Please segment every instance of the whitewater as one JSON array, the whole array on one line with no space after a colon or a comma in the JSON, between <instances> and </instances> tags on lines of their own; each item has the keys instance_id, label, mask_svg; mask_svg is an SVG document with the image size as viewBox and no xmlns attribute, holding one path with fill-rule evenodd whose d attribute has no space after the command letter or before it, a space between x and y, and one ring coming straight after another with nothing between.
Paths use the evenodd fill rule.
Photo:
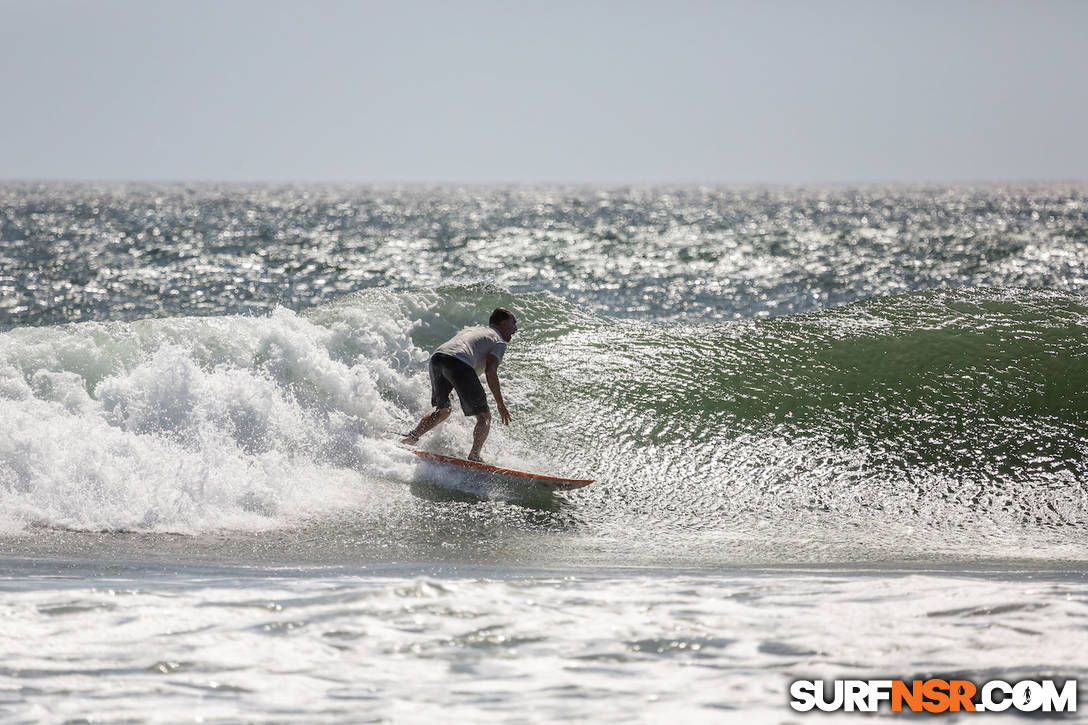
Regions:
<instances>
[{"instance_id":1,"label":"whitewater","mask_svg":"<svg viewBox=\"0 0 1088 725\"><path fill-rule=\"evenodd\" d=\"M820 677L1084 679L1088 641L1088 189L1074 185L855 188L339 187L9 184L0 186L0 552L0 710L7 720L346 722L448 718L478 722L603 721L796 722L787 702L790 681ZM499 465L597 479L591 487L558 495L525 495L423 464L396 441L429 408L428 355L438 344L501 305L516 312L520 329L499 370L514 424L494 427L483 455ZM472 422L456 414L420 444L428 450L464 456Z\"/></svg>"}]
</instances>

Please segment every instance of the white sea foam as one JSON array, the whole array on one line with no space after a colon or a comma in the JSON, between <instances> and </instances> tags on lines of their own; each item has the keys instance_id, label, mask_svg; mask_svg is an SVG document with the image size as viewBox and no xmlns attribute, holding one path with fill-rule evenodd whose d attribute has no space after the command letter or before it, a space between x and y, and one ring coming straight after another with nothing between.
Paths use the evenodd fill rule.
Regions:
<instances>
[{"instance_id":1,"label":"white sea foam","mask_svg":"<svg viewBox=\"0 0 1088 725\"><path fill-rule=\"evenodd\" d=\"M144 529L187 532L217 528L264 528L335 510L372 504L375 481L405 479L413 464L409 455L394 446L388 433L408 416L387 394L406 400L424 397L420 378L393 370L387 360L399 354L407 362L420 357L398 320L388 319L383 329L367 328L367 319L346 317L334 327L321 326L282 308L267 317L181 318L124 323L92 323L5 333L0 351L0 413L6 423L0 435L0 488L5 498L3 526L10 530L30 523L79 529Z\"/></svg>"},{"instance_id":2,"label":"white sea foam","mask_svg":"<svg viewBox=\"0 0 1088 725\"><path fill-rule=\"evenodd\" d=\"M184 580L109 577L92 582L41 581L7 592L0 607L0 685L6 692L4 712L23 721L40 717L140 722L251 719L285 722L433 721L511 722L575 720L589 722L774 722L792 718L787 695L792 679L961 677L974 680L1084 677L1083 650L1088 646L1080 576L1034 579L1011 573L1005 578L823 569L624 576L523 574L504 582L480 572L475 576L285 576L273 572L200 574ZM853 723L858 715L849 713L829 719Z\"/></svg>"}]
</instances>

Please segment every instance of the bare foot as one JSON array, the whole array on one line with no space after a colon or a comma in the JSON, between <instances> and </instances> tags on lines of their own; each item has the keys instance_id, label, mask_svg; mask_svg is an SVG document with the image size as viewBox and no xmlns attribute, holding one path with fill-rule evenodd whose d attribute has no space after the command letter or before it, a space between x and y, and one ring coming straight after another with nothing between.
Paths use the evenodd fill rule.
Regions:
<instances>
[{"instance_id":1,"label":"bare foot","mask_svg":"<svg viewBox=\"0 0 1088 725\"><path fill-rule=\"evenodd\" d=\"M413 445L419 442L419 437L413 432L409 432L400 442L403 444L409 445Z\"/></svg>"},{"instance_id":2,"label":"bare foot","mask_svg":"<svg viewBox=\"0 0 1088 725\"><path fill-rule=\"evenodd\" d=\"M471 452L467 458L468 461L480 463L484 463L481 457L477 454L471 454Z\"/></svg>"}]
</instances>

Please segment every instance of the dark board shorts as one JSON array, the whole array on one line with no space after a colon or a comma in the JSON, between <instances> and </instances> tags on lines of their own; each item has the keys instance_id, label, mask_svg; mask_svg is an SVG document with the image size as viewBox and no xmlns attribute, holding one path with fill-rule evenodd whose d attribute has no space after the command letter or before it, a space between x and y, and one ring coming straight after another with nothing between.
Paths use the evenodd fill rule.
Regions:
<instances>
[{"instance_id":1,"label":"dark board shorts","mask_svg":"<svg viewBox=\"0 0 1088 725\"><path fill-rule=\"evenodd\" d=\"M485 393L477 374L469 365L454 357L443 353L435 353L430 360L429 366L432 394L431 403L436 408L451 408L450 396L451 390L456 390L463 411L466 416L473 416L489 410Z\"/></svg>"}]
</instances>

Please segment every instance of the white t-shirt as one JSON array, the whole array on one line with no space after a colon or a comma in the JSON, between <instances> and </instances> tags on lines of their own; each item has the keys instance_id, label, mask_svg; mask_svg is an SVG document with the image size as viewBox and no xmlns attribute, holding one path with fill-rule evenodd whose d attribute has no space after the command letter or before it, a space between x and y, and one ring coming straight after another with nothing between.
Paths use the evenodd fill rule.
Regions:
<instances>
[{"instance_id":1,"label":"white t-shirt","mask_svg":"<svg viewBox=\"0 0 1088 725\"><path fill-rule=\"evenodd\" d=\"M464 328L448 341L439 346L434 352L452 356L464 362L474 369L478 375L484 372L488 355L493 355L501 361L506 348L506 344L498 330L493 327L484 327L480 326Z\"/></svg>"}]
</instances>

